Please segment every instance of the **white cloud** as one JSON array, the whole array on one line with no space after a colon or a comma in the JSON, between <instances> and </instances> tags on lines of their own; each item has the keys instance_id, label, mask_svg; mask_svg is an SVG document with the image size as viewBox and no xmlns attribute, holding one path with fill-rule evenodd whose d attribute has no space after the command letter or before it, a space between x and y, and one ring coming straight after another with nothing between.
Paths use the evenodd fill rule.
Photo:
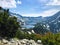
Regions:
<instances>
[{"instance_id":1,"label":"white cloud","mask_svg":"<svg viewBox=\"0 0 60 45\"><path fill-rule=\"evenodd\" d=\"M58 12L60 10L50 9L52 10L47 10L41 13L40 15L45 17L46 16L51 16Z\"/></svg>"},{"instance_id":2,"label":"white cloud","mask_svg":"<svg viewBox=\"0 0 60 45\"><path fill-rule=\"evenodd\" d=\"M16 1L14 0L0 0L0 6L6 8L15 8L16 6Z\"/></svg>"},{"instance_id":3,"label":"white cloud","mask_svg":"<svg viewBox=\"0 0 60 45\"><path fill-rule=\"evenodd\" d=\"M60 5L60 0L51 0L50 2L45 5Z\"/></svg>"},{"instance_id":4,"label":"white cloud","mask_svg":"<svg viewBox=\"0 0 60 45\"><path fill-rule=\"evenodd\" d=\"M17 4L22 4L22 2L21 1L17 1Z\"/></svg>"},{"instance_id":5,"label":"white cloud","mask_svg":"<svg viewBox=\"0 0 60 45\"><path fill-rule=\"evenodd\" d=\"M59 11L60 10L48 10L40 13L32 14L21 14L24 16L28 16L32 17L43 16L43 17L50 16L54 15L55 13Z\"/></svg>"}]
</instances>

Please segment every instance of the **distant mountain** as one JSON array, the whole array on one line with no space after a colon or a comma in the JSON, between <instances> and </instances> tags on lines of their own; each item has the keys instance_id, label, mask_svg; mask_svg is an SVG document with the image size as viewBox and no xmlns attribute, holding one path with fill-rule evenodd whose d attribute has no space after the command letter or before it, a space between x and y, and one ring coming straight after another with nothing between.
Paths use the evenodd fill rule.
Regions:
<instances>
[{"instance_id":1,"label":"distant mountain","mask_svg":"<svg viewBox=\"0 0 60 45\"><path fill-rule=\"evenodd\" d=\"M45 27L51 31L51 32L55 33L60 32L60 11L57 12L57 13L53 15L51 14L53 16L45 17L40 16L38 17L28 17L22 16L19 14L14 13L10 12L9 11L10 15L10 16L14 16L17 17L17 21L20 22L21 26L24 28L33 28L36 23L42 23L48 27ZM4 12L5 9L1 8L3 9L0 9L0 12Z\"/></svg>"},{"instance_id":2,"label":"distant mountain","mask_svg":"<svg viewBox=\"0 0 60 45\"><path fill-rule=\"evenodd\" d=\"M38 16L40 17L28 17L22 16L19 14L14 13L10 12L10 16L16 16L18 20L18 22L20 22L23 28L33 28L36 23L42 23L48 26L51 32L57 33L55 32L60 32L60 11L57 12L57 13L52 16L46 17ZM0 11L0 12L4 12L4 9L3 9L1 10Z\"/></svg>"},{"instance_id":3,"label":"distant mountain","mask_svg":"<svg viewBox=\"0 0 60 45\"><path fill-rule=\"evenodd\" d=\"M10 12L10 16L16 16L18 18L22 18L22 16L18 14Z\"/></svg>"},{"instance_id":4,"label":"distant mountain","mask_svg":"<svg viewBox=\"0 0 60 45\"><path fill-rule=\"evenodd\" d=\"M58 12L52 16L49 17L45 17L46 21L49 23L53 22L60 17L60 11Z\"/></svg>"},{"instance_id":5,"label":"distant mountain","mask_svg":"<svg viewBox=\"0 0 60 45\"><path fill-rule=\"evenodd\" d=\"M51 32L57 33L55 32L60 32L60 11L58 12L52 16L47 19L46 22L49 24Z\"/></svg>"},{"instance_id":6,"label":"distant mountain","mask_svg":"<svg viewBox=\"0 0 60 45\"><path fill-rule=\"evenodd\" d=\"M17 17L19 22L21 21L25 24L22 26L26 28L30 28L34 27L35 24L39 22L43 21L43 17L42 16L38 17L27 17L19 15L20 14L12 13L10 11L11 16L16 16Z\"/></svg>"},{"instance_id":7,"label":"distant mountain","mask_svg":"<svg viewBox=\"0 0 60 45\"><path fill-rule=\"evenodd\" d=\"M49 25L49 27L52 33L53 31L55 33L60 31L60 11L58 12L52 16L46 17L38 16L40 17L25 17L18 14L12 13L11 14L12 16L16 16L18 19L18 20L23 22L23 24L24 22L23 27L28 28L30 28L35 27L33 26L37 23L46 23L44 24Z\"/></svg>"}]
</instances>

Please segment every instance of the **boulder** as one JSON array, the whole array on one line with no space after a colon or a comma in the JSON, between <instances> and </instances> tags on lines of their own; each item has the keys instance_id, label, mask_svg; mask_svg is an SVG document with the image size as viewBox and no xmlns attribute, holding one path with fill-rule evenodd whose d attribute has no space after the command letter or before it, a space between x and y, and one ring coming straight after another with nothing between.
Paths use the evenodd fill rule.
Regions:
<instances>
[{"instance_id":1,"label":"boulder","mask_svg":"<svg viewBox=\"0 0 60 45\"><path fill-rule=\"evenodd\" d=\"M30 41L27 39L26 39L22 39L26 42Z\"/></svg>"},{"instance_id":2,"label":"boulder","mask_svg":"<svg viewBox=\"0 0 60 45\"><path fill-rule=\"evenodd\" d=\"M41 44L43 42L41 40L37 40L37 43Z\"/></svg>"},{"instance_id":3,"label":"boulder","mask_svg":"<svg viewBox=\"0 0 60 45\"><path fill-rule=\"evenodd\" d=\"M21 44L26 44L26 41L22 40L20 40Z\"/></svg>"},{"instance_id":4,"label":"boulder","mask_svg":"<svg viewBox=\"0 0 60 45\"><path fill-rule=\"evenodd\" d=\"M8 45L11 45L11 42L8 42Z\"/></svg>"},{"instance_id":5,"label":"boulder","mask_svg":"<svg viewBox=\"0 0 60 45\"><path fill-rule=\"evenodd\" d=\"M36 45L36 42L34 40L30 40L29 43L31 45Z\"/></svg>"},{"instance_id":6,"label":"boulder","mask_svg":"<svg viewBox=\"0 0 60 45\"><path fill-rule=\"evenodd\" d=\"M8 42L6 39L2 39L2 43L5 44L9 43Z\"/></svg>"},{"instance_id":7,"label":"boulder","mask_svg":"<svg viewBox=\"0 0 60 45\"><path fill-rule=\"evenodd\" d=\"M33 40L29 40L30 43L36 42Z\"/></svg>"},{"instance_id":8,"label":"boulder","mask_svg":"<svg viewBox=\"0 0 60 45\"><path fill-rule=\"evenodd\" d=\"M16 43L18 45L22 45L20 41L18 39Z\"/></svg>"},{"instance_id":9,"label":"boulder","mask_svg":"<svg viewBox=\"0 0 60 45\"><path fill-rule=\"evenodd\" d=\"M35 33L33 29L31 32L34 33Z\"/></svg>"},{"instance_id":10,"label":"boulder","mask_svg":"<svg viewBox=\"0 0 60 45\"><path fill-rule=\"evenodd\" d=\"M9 39L9 42L14 43L16 41L13 39Z\"/></svg>"},{"instance_id":11,"label":"boulder","mask_svg":"<svg viewBox=\"0 0 60 45\"><path fill-rule=\"evenodd\" d=\"M1 39L0 42L1 44Z\"/></svg>"}]
</instances>

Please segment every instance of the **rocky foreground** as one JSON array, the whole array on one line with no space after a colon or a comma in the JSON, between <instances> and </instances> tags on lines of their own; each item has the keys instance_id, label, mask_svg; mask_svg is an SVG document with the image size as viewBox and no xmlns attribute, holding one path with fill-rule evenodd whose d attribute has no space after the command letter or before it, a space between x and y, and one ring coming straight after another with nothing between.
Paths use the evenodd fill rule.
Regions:
<instances>
[{"instance_id":1,"label":"rocky foreground","mask_svg":"<svg viewBox=\"0 0 60 45\"><path fill-rule=\"evenodd\" d=\"M7 39L3 39L1 40L0 41L0 45L43 45L41 41L42 40L37 40L37 42L36 42L33 40L24 39L20 40L15 39L5 40Z\"/></svg>"}]
</instances>

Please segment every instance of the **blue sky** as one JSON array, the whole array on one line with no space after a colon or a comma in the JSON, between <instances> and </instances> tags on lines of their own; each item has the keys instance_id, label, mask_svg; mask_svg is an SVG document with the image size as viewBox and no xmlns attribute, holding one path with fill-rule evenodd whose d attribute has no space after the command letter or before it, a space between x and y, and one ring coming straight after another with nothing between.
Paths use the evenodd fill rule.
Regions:
<instances>
[{"instance_id":1,"label":"blue sky","mask_svg":"<svg viewBox=\"0 0 60 45\"><path fill-rule=\"evenodd\" d=\"M2 6L4 8L9 8L11 12L20 14L24 16L28 16L32 17L33 15L33 17L40 16L44 16L44 17L53 15L54 14L59 11L60 11L60 0L0 0L0 6Z\"/></svg>"}]
</instances>

